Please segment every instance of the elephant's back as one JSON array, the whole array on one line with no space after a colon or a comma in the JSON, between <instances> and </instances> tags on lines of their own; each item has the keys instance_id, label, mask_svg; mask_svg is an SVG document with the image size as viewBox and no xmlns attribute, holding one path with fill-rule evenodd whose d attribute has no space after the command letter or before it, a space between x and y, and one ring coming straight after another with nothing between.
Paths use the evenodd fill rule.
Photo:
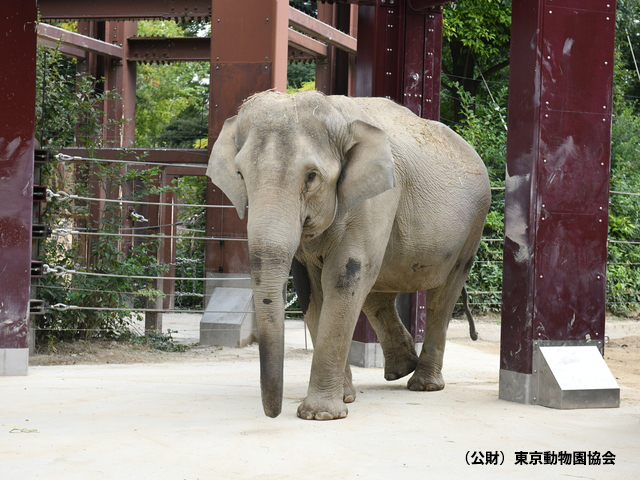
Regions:
<instances>
[{"instance_id":1,"label":"elephant's back","mask_svg":"<svg viewBox=\"0 0 640 480\"><path fill-rule=\"evenodd\" d=\"M399 183L407 190L409 195L424 195L425 189L433 193L442 189L451 190L451 194L458 195L476 205L487 205L490 200L490 188L488 174L484 163L475 150L459 135L441 122L420 118L408 109L388 99L377 97L330 97L334 106L338 108L348 120L363 120L385 131L388 135L396 164L396 171Z\"/></svg>"},{"instance_id":2,"label":"elephant's back","mask_svg":"<svg viewBox=\"0 0 640 480\"><path fill-rule=\"evenodd\" d=\"M364 97L352 98L342 97L350 105L344 105L343 111L348 109L353 118L369 122L386 132L397 149L398 156L408 155L417 156L425 156L446 163L449 168L457 165L466 168L484 166L483 162L472 147L459 135L441 122L425 119L416 115L408 109L388 99L376 97Z\"/></svg>"}]
</instances>

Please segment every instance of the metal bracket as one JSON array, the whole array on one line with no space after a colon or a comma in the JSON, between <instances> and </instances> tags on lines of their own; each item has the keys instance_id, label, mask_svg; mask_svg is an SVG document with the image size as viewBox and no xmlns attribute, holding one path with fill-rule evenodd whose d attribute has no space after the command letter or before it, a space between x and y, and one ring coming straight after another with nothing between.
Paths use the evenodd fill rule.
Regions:
<instances>
[{"instance_id":1,"label":"metal bracket","mask_svg":"<svg viewBox=\"0 0 640 480\"><path fill-rule=\"evenodd\" d=\"M43 186L35 185L33 187L33 201L34 203L39 202L46 202L47 200L47 187Z\"/></svg>"},{"instance_id":2,"label":"metal bracket","mask_svg":"<svg viewBox=\"0 0 640 480\"><path fill-rule=\"evenodd\" d=\"M34 155L34 159L35 163L49 163L54 161L55 159L52 151L44 149L35 149Z\"/></svg>"},{"instance_id":3,"label":"metal bracket","mask_svg":"<svg viewBox=\"0 0 640 480\"><path fill-rule=\"evenodd\" d=\"M46 305L44 300L36 299L30 299L29 307L29 311L30 315L44 315L46 312Z\"/></svg>"},{"instance_id":4,"label":"metal bracket","mask_svg":"<svg viewBox=\"0 0 640 480\"><path fill-rule=\"evenodd\" d=\"M31 278L42 278L44 275L44 262L32 260L31 263Z\"/></svg>"},{"instance_id":5,"label":"metal bracket","mask_svg":"<svg viewBox=\"0 0 640 480\"><path fill-rule=\"evenodd\" d=\"M50 237L52 234L52 228L48 225L36 224L32 224L32 239L44 239Z\"/></svg>"}]
</instances>

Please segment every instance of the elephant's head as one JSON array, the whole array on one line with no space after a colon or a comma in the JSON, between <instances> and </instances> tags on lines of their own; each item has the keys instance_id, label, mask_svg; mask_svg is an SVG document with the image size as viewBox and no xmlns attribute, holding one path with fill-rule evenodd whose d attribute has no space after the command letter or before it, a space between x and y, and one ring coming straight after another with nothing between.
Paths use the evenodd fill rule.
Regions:
<instances>
[{"instance_id":1,"label":"elephant's head","mask_svg":"<svg viewBox=\"0 0 640 480\"><path fill-rule=\"evenodd\" d=\"M248 230L250 262L258 327L263 407L267 416L274 417L281 413L282 397L284 342L284 311L287 281L293 257L301 242L315 239L332 224L335 218L361 202L395 186L394 164L388 137L382 130L363 121L350 119L344 108L335 108L333 99L315 92L293 95L287 95L270 92L256 95L245 102L237 116L227 120L212 150L207 175L231 200L242 219L249 205Z\"/></svg>"}]
</instances>

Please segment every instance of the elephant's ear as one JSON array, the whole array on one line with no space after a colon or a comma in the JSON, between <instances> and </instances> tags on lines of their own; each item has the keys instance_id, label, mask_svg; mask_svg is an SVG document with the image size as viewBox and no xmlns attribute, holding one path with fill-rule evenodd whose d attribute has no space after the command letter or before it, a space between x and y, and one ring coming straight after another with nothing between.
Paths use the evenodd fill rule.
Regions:
<instances>
[{"instance_id":1,"label":"elephant's ear","mask_svg":"<svg viewBox=\"0 0 640 480\"><path fill-rule=\"evenodd\" d=\"M237 171L235 165L235 160L238 150L235 142L236 120L236 115L226 120L222 129L213 147L206 173L211 179L213 183L217 185L231 201L237 210L240 219L244 218L247 205L247 193L245 183L241 176Z\"/></svg>"},{"instance_id":2,"label":"elephant's ear","mask_svg":"<svg viewBox=\"0 0 640 480\"><path fill-rule=\"evenodd\" d=\"M338 201L341 209L346 210L365 200L378 195L396 186L394 162L388 138L385 132L374 126L356 119L350 126L352 141L346 153L341 175L338 181Z\"/></svg>"}]
</instances>

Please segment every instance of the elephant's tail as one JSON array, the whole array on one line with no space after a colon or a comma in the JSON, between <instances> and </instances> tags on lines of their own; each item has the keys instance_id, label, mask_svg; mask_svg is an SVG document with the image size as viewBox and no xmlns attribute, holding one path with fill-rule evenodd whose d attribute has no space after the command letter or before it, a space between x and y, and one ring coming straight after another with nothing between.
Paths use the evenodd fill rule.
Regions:
<instances>
[{"instance_id":1,"label":"elephant's tail","mask_svg":"<svg viewBox=\"0 0 640 480\"><path fill-rule=\"evenodd\" d=\"M475 342L478 338L478 334L476 330L475 323L468 304L468 293L465 285L462 291L462 297L464 309L469 323L469 331L471 339Z\"/></svg>"}]
</instances>

